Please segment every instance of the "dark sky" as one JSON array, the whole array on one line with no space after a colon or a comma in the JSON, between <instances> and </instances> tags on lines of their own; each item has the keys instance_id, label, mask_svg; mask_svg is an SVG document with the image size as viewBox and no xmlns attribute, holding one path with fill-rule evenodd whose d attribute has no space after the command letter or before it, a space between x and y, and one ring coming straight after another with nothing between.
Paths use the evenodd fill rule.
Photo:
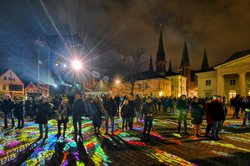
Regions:
<instances>
[{"instance_id":1,"label":"dark sky","mask_svg":"<svg viewBox=\"0 0 250 166\"><path fill-rule=\"evenodd\" d=\"M109 68L119 68L121 61L121 56L124 50L132 50L138 47L143 47L146 51L144 55L145 63L145 69L147 69L150 55L155 59L158 44L160 24L163 24L163 38L167 64L172 60L173 71L177 69L179 65L184 42L187 42L191 65L193 69L200 69L204 48L207 49L208 58L210 66L215 65L224 61L235 52L250 49L250 21L249 17L250 5L250 1L246 0L183 0L35 0L0 0L0 50L1 60L9 56L14 57L18 59L15 66L19 64L20 60L29 63L35 55L35 48L33 41L39 36L55 34L80 34L83 40L81 51L90 58L96 57L99 62L99 66L103 66Z\"/></svg>"}]
</instances>

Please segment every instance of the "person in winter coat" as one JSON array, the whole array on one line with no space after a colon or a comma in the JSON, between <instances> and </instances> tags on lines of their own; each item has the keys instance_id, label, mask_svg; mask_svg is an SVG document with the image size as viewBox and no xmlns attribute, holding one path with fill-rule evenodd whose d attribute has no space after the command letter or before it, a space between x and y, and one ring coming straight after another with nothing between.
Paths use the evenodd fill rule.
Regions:
<instances>
[{"instance_id":1,"label":"person in winter coat","mask_svg":"<svg viewBox=\"0 0 250 166\"><path fill-rule=\"evenodd\" d=\"M168 98L167 97L163 97L162 100L163 112L165 115L169 114L167 113L168 107Z\"/></svg>"},{"instance_id":2,"label":"person in winter coat","mask_svg":"<svg viewBox=\"0 0 250 166\"><path fill-rule=\"evenodd\" d=\"M45 97L45 98L42 99L42 103L38 106L38 111L36 117L35 123L38 123L39 124L39 128L40 134L39 139L43 138L43 125L45 129L45 135L44 139L47 139L48 137L48 117L51 111L51 105L49 103L49 99Z\"/></svg>"},{"instance_id":3,"label":"person in winter coat","mask_svg":"<svg viewBox=\"0 0 250 166\"><path fill-rule=\"evenodd\" d=\"M234 104L235 110L234 111L233 118L237 117L235 118L239 119L240 118L238 114L239 114L240 109L241 105L241 98L239 93L235 98L234 100Z\"/></svg>"},{"instance_id":4,"label":"person in winter coat","mask_svg":"<svg viewBox=\"0 0 250 166\"><path fill-rule=\"evenodd\" d=\"M129 102L126 98L126 100L124 100L124 102L121 108L121 112L122 122L122 131L124 131L124 124L125 126L126 131L128 127L128 117L129 115L128 114L130 109L129 106Z\"/></svg>"},{"instance_id":5,"label":"person in winter coat","mask_svg":"<svg viewBox=\"0 0 250 166\"><path fill-rule=\"evenodd\" d=\"M213 123L212 131L212 135L211 139L215 140L216 141L220 140L222 139L218 137L219 132L222 126L222 124L225 119L224 111L223 109L223 105L222 105L220 96L213 96L212 102L209 105L209 110L211 111L211 115Z\"/></svg>"},{"instance_id":6,"label":"person in winter coat","mask_svg":"<svg viewBox=\"0 0 250 166\"><path fill-rule=\"evenodd\" d=\"M67 97L64 97L62 101L61 102L61 103L58 108L57 115L57 124L58 130L57 137L60 137L61 135L61 125L62 123L64 127L63 128L63 136L65 139L65 134L67 126L69 113L70 111L69 101Z\"/></svg>"},{"instance_id":7,"label":"person in winter coat","mask_svg":"<svg viewBox=\"0 0 250 166\"><path fill-rule=\"evenodd\" d=\"M14 129L22 129L24 126L24 108L23 110L24 105L23 100L17 100L15 105L14 108L14 113L16 117L18 120L18 126Z\"/></svg>"},{"instance_id":8,"label":"person in winter coat","mask_svg":"<svg viewBox=\"0 0 250 166\"><path fill-rule=\"evenodd\" d=\"M247 96L246 99L245 104L244 108L245 107L244 111L245 115L244 113L243 123L243 126L246 126L246 119L248 119L248 124L250 124L250 96Z\"/></svg>"},{"instance_id":9,"label":"person in winter coat","mask_svg":"<svg viewBox=\"0 0 250 166\"><path fill-rule=\"evenodd\" d=\"M72 110L73 123L74 129L74 140L77 140L77 136L78 134L81 138L82 136L82 128L81 130L82 124L82 117L86 112L86 107L83 101L82 100L81 95L78 91L78 93L76 93L74 103L73 101ZM77 127L78 124L78 129Z\"/></svg>"},{"instance_id":10,"label":"person in winter coat","mask_svg":"<svg viewBox=\"0 0 250 166\"><path fill-rule=\"evenodd\" d=\"M141 120L141 108L142 102L140 96L137 94L134 101L135 101L136 115L136 120L137 122Z\"/></svg>"},{"instance_id":11,"label":"person in winter coat","mask_svg":"<svg viewBox=\"0 0 250 166\"><path fill-rule=\"evenodd\" d=\"M111 94L107 94L103 104L106 111L108 115L107 117L106 115L106 122L105 127L106 125L106 130L105 134L108 134L108 126L109 118L111 122L112 134L114 134L114 118L117 113L117 108L116 104L114 100L110 95Z\"/></svg>"},{"instance_id":12,"label":"person in winter coat","mask_svg":"<svg viewBox=\"0 0 250 166\"><path fill-rule=\"evenodd\" d=\"M2 106L2 110L4 113L4 125L3 129L7 129L8 127L8 117L10 117L12 123L12 127L10 128L14 128L15 124L13 113L13 109L15 105L14 101L12 100L10 95L8 94L4 96L6 97L5 98L2 103L1 108Z\"/></svg>"},{"instance_id":13,"label":"person in winter coat","mask_svg":"<svg viewBox=\"0 0 250 166\"><path fill-rule=\"evenodd\" d=\"M187 116L189 109L189 103L187 99L186 100L186 95L182 95L180 99L177 102L177 109L179 110L178 125L178 132L180 132L181 126L182 119L184 122L184 129L186 134L187 132Z\"/></svg>"},{"instance_id":14,"label":"person in winter coat","mask_svg":"<svg viewBox=\"0 0 250 166\"><path fill-rule=\"evenodd\" d=\"M211 99L206 99L206 100L203 106L206 116L207 127L206 128L205 137L210 138L210 134L209 134L213 125L212 117L211 112L209 109L209 106L211 102Z\"/></svg>"},{"instance_id":15,"label":"person in winter coat","mask_svg":"<svg viewBox=\"0 0 250 166\"><path fill-rule=\"evenodd\" d=\"M135 103L132 99L132 97L129 101L129 106L128 117L129 129L132 130L133 128L133 122L135 115L135 111L136 107L135 109Z\"/></svg>"},{"instance_id":16,"label":"person in winter coat","mask_svg":"<svg viewBox=\"0 0 250 166\"><path fill-rule=\"evenodd\" d=\"M96 135L100 135L100 129L102 122L102 111L101 104L102 104L99 98L96 96L95 98L90 101L90 114L92 118L93 121L94 131Z\"/></svg>"},{"instance_id":17,"label":"person in winter coat","mask_svg":"<svg viewBox=\"0 0 250 166\"><path fill-rule=\"evenodd\" d=\"M144 118L144 124L143 137L149 136L152 128L152 124L156 111L156 107L152 101L153 100L149 97L147 97L146 102L143 106L142 111Z\"/></svg>"},{"instance_id":18,"label":"person in winter coat","mask_svg":"<svg viewBox=\"0 0 250 166\"><path fill-rule=\"evenodd\" d=\"M199 104L198 98L194 97L193 100L192 104L191 105L191 122L193 125L193 133L195 137L200 137L200 126L202 123L202 116L204 115L204 111L202 107L203 106Z\"/></svg>"}]
</instances>

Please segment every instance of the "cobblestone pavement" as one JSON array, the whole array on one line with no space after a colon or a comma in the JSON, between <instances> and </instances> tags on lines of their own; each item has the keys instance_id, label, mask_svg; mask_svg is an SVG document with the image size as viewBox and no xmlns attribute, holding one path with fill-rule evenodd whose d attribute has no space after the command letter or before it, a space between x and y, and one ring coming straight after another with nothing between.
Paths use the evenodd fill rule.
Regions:
<instances>
[{"instance_id":1,"label":"cobblestone pavement","mask_svg":"<svg viewBox=\"0 0 250 166\"><path fill-rule=\"evenodd\" d=\"M242 127L242 119L232 119L230 114L225 122L221 136L223 140L219 141L213 141L204 137L196 138L191 135L192 132L189 120L189 134L177 133L177 129L176 116L158 116L154 121L153 128L150 139L145 140L141 138L142 128L142 122L135 123L133 131L120 131L120 120L116 118L116 130L114 135L103 135L104 131L102 130L102 136L97 137L94 133L92 125L90 120L85 119L82 124L83 132L82 138L75 142L72 138L73 127L71 121L68 124L66 139L55 137L57 131L56 120L49 120L49 138L45 140L37 140L39 134L37 124L26 121L25 128L18 130L10 129L1 131L0 136L0 165L91 165L229 165L250 166L250 126ZM206 124L204 120L202 127L203 135Z\"/></svg>"}]
</instances>

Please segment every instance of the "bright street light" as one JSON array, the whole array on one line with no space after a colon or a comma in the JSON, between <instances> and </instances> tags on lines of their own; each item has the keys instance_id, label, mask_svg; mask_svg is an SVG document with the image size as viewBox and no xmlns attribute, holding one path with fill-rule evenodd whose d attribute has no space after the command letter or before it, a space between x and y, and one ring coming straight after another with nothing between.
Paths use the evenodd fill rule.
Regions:
<instances>
[{"instance_id":1,"label":"bright street light","mask_svg":"<svg viewBox=\"0 0 250 166\"><path fill-rule=\"evenodd\" d=\"M120 84L120 80L116 80L115 82L116 84Z\"/></svg>"},{"instance_id":2,"label":"bright street light","mask_svg":"<svg viewBox=\"0 0 250 166\"><path fill-rule=\"evenodd\" d=\"M78 70L80 70L82 68L82 64L81 61L80 61L76 59L77 60L72 61L72 65L73 69Z\"/></svg>"}]
</instances>

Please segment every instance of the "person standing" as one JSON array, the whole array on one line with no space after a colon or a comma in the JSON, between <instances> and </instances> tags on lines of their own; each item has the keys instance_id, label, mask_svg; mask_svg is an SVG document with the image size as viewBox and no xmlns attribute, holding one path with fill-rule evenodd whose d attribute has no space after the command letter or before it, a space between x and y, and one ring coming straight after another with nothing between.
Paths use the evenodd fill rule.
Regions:
<instances>
[{"instance_id":1,"label":"person standing","mask_svg":"<svg viewBox=\"0 0 250 166\"><path fill-rule=\"evenodd\" d=\"M243 120L243 125L245 128L246 124L246 119L248 119L248 125L250 125L250 96L247 96L246 99L244 112L245 112Z\"/></svg>"},{"instance_id":2,"label":"person standing","mask_svg":"<svg viewBox=\"0 0 250 166\"><path fill-rule=\"evenodd\" d=\"M162 99L163 113L164 115L168 115L167 111L168 109L168 98L167 97L163 97Z\"/></svg>"},{"instance_id":3,"label":"person standing","mask_svg":"<svg viewBox=\"0 0 250 166\"><path fill-rule=\"evenodd\" d=\"M109 118L111 122L112 134L114 134L114 118L117 112L117 108L116 104L114 100L110 95L111 94L107 94L105 99L103 103L104 107L107 112L108 115L106 117L106 122L105 127L106 125L106 130L105 135L108 134L108 128Z\"/></svg>"},{"instance_id":4,"label":"person standing","mask_svg":"<svg viewBox=\"0 0 250 166\"><path fill-rule=\"evenodd\" d=\"M234 101L234 109L235 107L233 117L234 119L236 116L237 119L241 118L238 116L241 105L241 98L239 93L235 98Z\"/></svg>"},{"instance_id":5,"label":"person standing","mask_svg":"<svg viewBox=\"0 0 250 166\"><path fill-rule=\"evenodd\" d=\"M152 123L156 112L156 108L153 102L152 101L151 97L147 97L146 102L143 106L142 111L144 118L144 124L143 137L149 137L152 127Z\"/></svg>"},{"instance_id":6,"label":"person standing","mask_svg":"<svg viewBox=\"0 0 250 166\"><path fill-rule=\"evenodd\" d=\"M21 100L17 100L14 107L14 113L16 117L18 120L18 126L14 129L22 129L24 126L24 111L23 107L24 109L24 104L22 98Z\"/></svg>"},{"instance_id":7,"label":"person standing","mask_svg":"<svg viewBox=\"0 0 250 166\"><path fill-rule=\"evenodd\" d=\"M77 136L78 134L81 138L82 136L81 128L82 126L82 122L81 122L83 114L86 112L86 108L84 102L82 100L81 95L78 91L78 93L76 93L74 103L73 101L72 110L73 123L74 129L74 140L77 140ZM78 124L78 129L77 127Z\"/></svg>"},{"instance_id":8,"label":"person standing","mask_svg":"<svg viewBox=\"0 0 250 166\"><path fill-rule=\"evenodd\" d=\"M93 121L94 131L96 135L100 135L100 129L102 122L102 113L101 102L99 98L98 97L97 95L95 98L90 100L90 107L91 109L89 110L90 114L92 117Z\"/></svg>"},{"instance_id":9,"label":"person standing","mask_svg":"<svg viewBox=\"0 0 250 166\"><path fill-rule=\"evenodd\" d=\"M204 115L204 111L202 107L198 101L198 98L194 97L193 100L192 104L191 105L191 122L193 125L193 134L195 137L199 137L201 136L200 133L200 126L202 123L202 116Z\"/></svg>"},{"instance_id":10,"label":"person standing","mask_svg":"<svg viewBox=\"0 0 250 166\"><path fill-rule=\"evenodd\" d=\"M205 101L205 102L203 106L204 112L205 110L206 118L207 125L206 130L205 137L210 138L210 132L213 125L212 117L211 112L211 110L209 108L210 102L211 104L211 99L207 98Z\"/></svg>"},{"instance_id":11,"label":"person standing","mask_svg":"<svg viewBox=\"0 0 250 166\"><path fill-rule=\"evenodd\" d=\"M213 123L212 131L212 135L211 139L215 140L216 141L220 140L222 139L218 137L219 132L222 126L222 124L225 119L225 117L222 103L221 102L221 97L219 96L213 96L212 102L211 102L209 106L209 110L211 111L211 115Z\"/></svg>"},{"instance_id":12,"label":"person standing","mask_svg":"<svg viewBox=\"0 0 250 166\"><path fill-rule=\"evenodd\" d=\"M51 111L51 105L49 103L49 99L46 97L45 96L42 100L42 102L38 107L38 111L36 117L35 123L38 123L39 124L39 128L40 134L39 139L43 138L43 125L45 129L45 135L44 139L47 139L48 137L48 117Z\"/></svg>"},{"instance_id":13,"label":"person standing","mask_svg":"<svg viewBox=\"0 0 250 166\"><path fill-rule=\"evenodd\" d=\"M2 109L4 113L4 125L3 129L7 129L8 127L8 117L10 117L12 123L12 127L10 128L14 128L15 124L13 113L13 109L15 104L13 100L12 100L10 95L8 93L7 95L6 93L5 98L2 103Z\"/></svg>"},{"instance_id":14,"label":"person standing","mask_svg":"<svg viewBox=\"0 0 250 166\"><path fill-rule=\"evenodd\" d=\"M189 103L187 99L186 100L186 95L182 95L180 99L177 102L177 109L179 110L178 125L178 132L180 132L181 126L182 121L184 121L184 126L185 134L187 134L187 116L189 109Z\"/></svg>"},{"instance_id":15,"label":"person standing","mask_svg":"<svg viewBox=\"0 0 250 166\"><path fill-rule=\"evenodd\" d=\"M132 99L132 97L129 101L129 106L128 117L129 129L132 130L133 128L133 123L135 115L135 103Z\"/></svg>"},{"instance_id":16,"label":"person standing","mask_svg":"<svg viewBox=\"0 0 250 166\"><path fill-rule=\"evenodd\" d=\"M60 137L61 135L61 125L62 123L64 127L63 128L63 136L65 139L65 134L67 126L69 113L70 111L69 101L67 97L64 97L62 101L61 102L61 103L58 108L57 115L57 124L58 130L57 137Z\"/></svg>"},{"instance_id":17,"label":"person standing","mask_svg":"<svg viewBox=\"0 0 250 166\"><path fill-rule=\"evenodd\" d=\"M135 101L136 116L136 120L138 123L141 119L141 107L142 103L141 105L142 102L140 96L137 94L134 101Z\"/></svg>"},{"instance_id":18,"label":"person standing","mask_svg":"<svg viewBox=\"0 0 250 166\"><path fill-rule=\"evenodd\" d=\"M129 106L129 102L126 98L126 101L125 99L121 108L121 112L122 122L122 131L124 131L124 125L126 130L127 130L128 126L128 118Z\"/></svg>"}]
</instances>

